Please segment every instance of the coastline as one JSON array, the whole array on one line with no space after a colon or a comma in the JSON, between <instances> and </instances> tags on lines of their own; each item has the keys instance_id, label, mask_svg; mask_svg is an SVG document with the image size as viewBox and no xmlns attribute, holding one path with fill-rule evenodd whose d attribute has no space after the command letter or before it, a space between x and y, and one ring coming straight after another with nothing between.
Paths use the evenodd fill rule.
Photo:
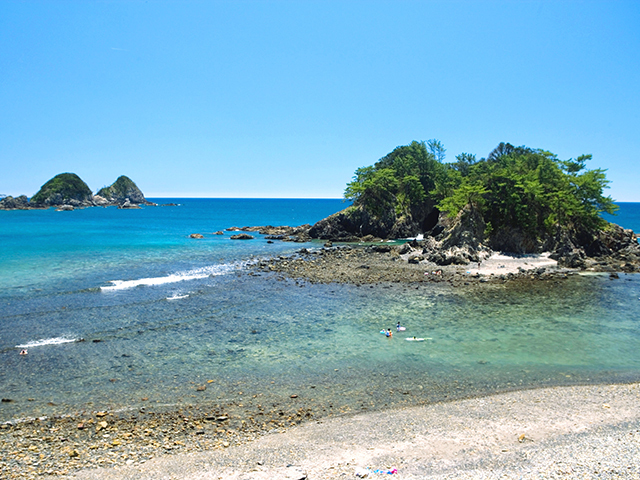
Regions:
<instances>
[{"instance_id":1,"label":"coastline","mask_svg":"<svg viewBox=\"0 0 640 480\"><path fill-rule=\"evenodd\" d=\"M255 271L263 273L275 273L291 278L317 283L340 283L360 285L385 283L402 284L418 284L439 283L448 284L454 287L461 287L483 283L503 283L516 280L527 281L567 279L569 275L578 274L579 270L559 266L557 261L550 258L548 254L511 255L494 252L478 263L470 263L466 265L449 265L443 266L427 261L418 254L419 248L413 249L406 243L401 245L376 244L372 245L352 244L325 247L310 251L304 248L296 254L285 257L281 256L259 261L250 266Z\"/></svg>"},{"instance_id":2,"label":"coastline","mask_svg":"<svg viewBox=\"0 0 640 480\"><path fill-rule=\"evenodd\" d=\"M497 478L512 477L525 478L637 478L640 473L637 459L640 454L640 384L558 387L517 391L429 405L339 417L304 424L282 433L273 433L247 444L201 452L158 457L143 464L83 470L65 478L81 480L143 479L232 479L307 478L311 479L356 478L356 472L368 473L368 478L383 478L372 470L397 468L396 479Z\"/></svg>"},{"instance_id":3,"label":"coastline","mask_svg":"<svg viewBox=\"0 0 640 480\"><path fill-rule=\"evenodd\" d=\"M7 455L0 462L0 472L8 478L40 478L53 472L52 478L242 478L287 478L287 464L299 465L313 478L336 478L343 474L353 478L356 466L408 465L413 462L416 466L393 478L464 478L459 471L493 465L486 472L468 478L484 478L509 456L513 468L530 459L523 453L543 442L562 446L565 438L602 442L601 432L594 430L575 431L569 428L558 436L545 430L541 424L557 408L557 404L538 414L521 413L523 419L532 414L532 426L545 434L513 450L494 452L500 443L487 443L495 429L476 425L472 436L465 438L455 418L465 418L465 412L483 405L481 399L507 398L502 405L513 401L533 411L536 405L526 392L552 392L549 398L571 397L561 410L567 418L586 407L581 403L581 396L591 397L591 403L611 404L605 387L545 387L539 390L481 395L472 400L457 400L418 407L393 406L370 413L338 413L333 417L320 413L315 407L301 410L302 404L291 403L283 413L281 408L260 409L259 400L246 402L244 412L236 414L232 408L169 407L164 411L89 412L76 416L29 421L17 426L0 430L0 445ZM545 255L502 257L498 255L482 261L479 270L470 265L437 266L424 261L409 263L414 252L399 253L393 246L383 245L331 247L258 261L247 270L248 275L272 275L275 279L283 276L312 283L383 284L437 286L485 289L494 284L547 281L561 282L578 271L559 267ZM639 406L637 385L610 387L621 392L613 396L626 398L623 417L593 417L609 435L624 429L623 422L634 422L640 428L640 421L628 411ZM495 426L505 421L500 411L492 409L476 410L478 422L485 421ZM462 443L479 445L477 452L451 444L448 435L459 435ZM406 437L414 427L426 429L423 437L430 441L416 444L415 438ZM298 450L305 444L298 457L284 458L275 450ZM243 428L251 416L263 415L261 425L251 424L248 431ZM265 457L273 460L255 460L254 452L266 447ZM392 444L379 436L388 429L394 431ZM361 432L348 444L341 440L350 431ZM410 411L423 422L414 425L405 415ZM433 416L447 418L455 423L435 423ZM442 434L435 438L428 437L436 424ZM595 468L596 457L580 462ZM465 457L465 461L457 461L455 452ZM551 468L552 463L529 468ZM358 430L360 422L368 427L363 431ZM396 423L403 426L403 431L395 431ZM104 466L104 470L91 470L96 465ZM441 446L432 451L431 441ZM380 456L371 456L371 448ZM214 464L218 470L206 470ZM439 464L444 470L434 470Z\"/></svg>"}]
</instances>

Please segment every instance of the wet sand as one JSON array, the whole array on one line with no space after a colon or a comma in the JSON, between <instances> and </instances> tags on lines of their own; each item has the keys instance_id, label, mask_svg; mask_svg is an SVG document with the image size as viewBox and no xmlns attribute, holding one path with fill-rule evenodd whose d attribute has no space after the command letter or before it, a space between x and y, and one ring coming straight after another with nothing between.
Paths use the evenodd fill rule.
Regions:
<instances>
[{"instance_id":1,"label":"wet sand","mask_svg":"<svg viewBox=\"0 0 640 480\"><path fill-rule=\"evenodd\" d=\"M68 478L104 480L127 479L283 479L306 478L311 479L357 478L356 473L372 478L418 479L475 478L640 478L640 385L623 385L559 387L522 391L424 406L328 419L302 425L283 433L270 434L251 443L199 453L160 457L139 465L83 471ZM397 469L393 477L373 471Z\"/></svg>"}]
</instances>

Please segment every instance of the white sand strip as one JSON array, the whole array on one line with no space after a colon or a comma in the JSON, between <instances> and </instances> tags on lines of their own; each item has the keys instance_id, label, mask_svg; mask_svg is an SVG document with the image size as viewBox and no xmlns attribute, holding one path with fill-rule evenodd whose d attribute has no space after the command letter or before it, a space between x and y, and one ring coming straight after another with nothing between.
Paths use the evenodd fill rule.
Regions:
<instances>
[{"instance_id":1,"label":"white sand strip","mask_svg":"<svg viewBox=\"0 0 640 480\"><path fill-rule=\"evenodd\" d=\"M522 270L531 270L539 268L557 268L557 261L549 258L550 252L541 254L533 254L513 255L501 253L494 253L480 264L470 264L467 270L470 274L492 275L505 275L511 273L517 273Z\"/></svg>"}]
</instances>

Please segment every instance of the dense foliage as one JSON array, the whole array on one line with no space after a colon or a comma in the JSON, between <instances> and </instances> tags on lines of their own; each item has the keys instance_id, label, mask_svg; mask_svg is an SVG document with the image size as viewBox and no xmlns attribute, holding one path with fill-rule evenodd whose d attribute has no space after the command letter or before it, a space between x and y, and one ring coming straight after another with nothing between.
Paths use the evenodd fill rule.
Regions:
<instances>
[{"instance_id":1,"label":"dense foliage","mask_svg":"<svg viewBox=\"0 0 640 480\"><path fill-rule=\"evenodd\" d=\"M395 149L372 166L359 168L345 190L345 196L377 218L391 211L400 216L420 208L424 211L435 206L453 218L466 204L471 204L481 212L487 226L487 234L503 229L518 229L535 239L552 233L557 225L591 229L603 227L606 223L600 216L601 212L613 213L617 208L610 197L602 194L608 183L603 169L586 170L586 163L592 155L581 155L575 159L561 160L555 155L547 151L502 143L486 157L479 160L473 155L465 153L458 155L454 163L444 163L445 149L436 139L425 142L415 142Z\"/></svg>"},{"instance_id":2,"label":"dense foliage","mask_svg":"<svg viewBox=\"0 0 640 480\"><path fill-rule=\"evenodd\" d=\"M31 199L31 203L37 204L46 202L47 200L59 195L62 200L67 201L72 199L81 201L92 197L92 192L83 180L75 174L71 173L63 173L57 175L44 184L41 188Z\"/></svg>"}]
</instances>

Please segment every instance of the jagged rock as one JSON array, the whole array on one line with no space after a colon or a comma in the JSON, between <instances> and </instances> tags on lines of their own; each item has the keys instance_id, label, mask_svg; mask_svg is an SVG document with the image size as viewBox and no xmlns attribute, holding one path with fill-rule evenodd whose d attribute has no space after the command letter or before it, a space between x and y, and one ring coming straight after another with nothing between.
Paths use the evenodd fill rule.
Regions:
<instances>
[{"instance_id":1,"label":"jagged rock","mask_svg":"<svg viewBox=\"0 0 640 480\"><path fill-rule=\"evenodd\" d=\"M400 255L403 255L408 253L412 251L412 247L407 243L405 243L399 247L398 248L397 250Z\"/></svg>"},{"instance_id":2,"label":"jagged rock","mask_svg":"<svg viewBox=\"0 0 640 480\"><path fill-rule=\"evenodd\" d=\"M62 205L83 206L94 206L93 196L88 186L76 174L70 173L62 173L54 177L43 185L39 191L32 197L30 202L33 206L42 207L58 206Z\"/></svg>"},{"instance_id":3,"label":"jagged rock","mask_svg":"<svg viewBox=\"0 0 640 480\"><path fill-rule=\"evenodd\" d=\"M448 228L443 231L441 241L437 241L430 236L423 251L429 261L442 266L449 265L465 265L471 262L477 262L490 255L490 251L483 243L486 225L481 214L472 204L468 204L458 214Z\"/></svg>"},{"instance_id":4,"label":"jagged rock","mask_svg":"<svg viewBox=\"0 0 640 480\"><path fill-rule=\"evenodd\" d=\"M250 235L245 233L240 233L242 234L233 235L229 238L232 240L249 240L254 239L254 237Z\"/></svg>"},{"instance_id":5,"label":"jagged rock","mask_svg":"<svg viewBox=\"0 0 640 480\"><path fill-rule=\"evenodd\" d=\"M413 219L410 215L397 218L394 211L389 212L379 217L374 217L361 206L351 206L346 209L336 213L314 224L308 232L311 237L327 240L344 242L357 241L369 235L382 239L397 238L404 238L417 235L422 231L420 224Z\"/></svg>"},{"instance_id":6,"label":"jagged rock","mask_svg":"<svg viewBox=\"0 0 640 480\"><path fill-rule=\"evenodd\" d=\"M70 205L62 205L57 208L56 207L56 211L72 211L75 209L74 206Z\"/></svg>"},{"instance_id":7,"label":"jagged rock","mask_svg":"<svg viewBox=\"0 0 640 480\"><path fill-rule=\"evenodd\" d=\"M205 237L201 234L197 233L192 233L194 234L190 234L190 238L197 239L201 239Z\"/></svg>"},{"instance_id":8,"label":"jagged rock","mask_svg":"<svg viewBox=\"0 0 640 480\"><path fill-rule=\"evenodd\" d=\"M120 205L118 205L118 208L121 209L140 209L141 207L136 203L131 203L128 198Z\"/></svg>"},{"instance_id":9,"label":"jagged rock","mask_svg":"<svg viewBox=\"0 0 640 480\"><path fill-rule=\"evenodd\" d=\"M94 202L97 206L108 206L110 203L107 199L101 196L96 194L93 198Z\"/></svg>"},{"instance_id":10,"label":"jagged rock","mask_svg":"<svg viewBox=\"0 0 640 480\"><path fill-rule=\"evenodd\" d=\"M0 200L0 209L5 210L23 210L30 209L31 206L28 199L24 194L15 198L11 196L8 196Z\"/></svg>"},{"instance_id":11,"label":"jagged rock","mask_svg":"<svg viewBox=\"0 0 640 480\"><path fill-rule=\"evenodd\" d=\"M111 204L116 205L122 205L128 202L131 204L136 204L153 205L153 203L147 201L143 194L134 182L126 176L122 175L109 187L105 187L99 190L96 195L102 197ZM132 207L124 207L128 209Z\"/></svg>"},{"instance_id":12,"label":"jagged rock","mask_svg":"<svg viewBox=\"0 0 640 480\"><path fill-rule=\"evenodd\" d=\"M442 241L441 248L448 249L454 246L461 247L463 246L478 249L483 242L486 225L480 211L471 204L467 204L459 213L451 226L445 233Z\"/></svg>"}]
</instances>

